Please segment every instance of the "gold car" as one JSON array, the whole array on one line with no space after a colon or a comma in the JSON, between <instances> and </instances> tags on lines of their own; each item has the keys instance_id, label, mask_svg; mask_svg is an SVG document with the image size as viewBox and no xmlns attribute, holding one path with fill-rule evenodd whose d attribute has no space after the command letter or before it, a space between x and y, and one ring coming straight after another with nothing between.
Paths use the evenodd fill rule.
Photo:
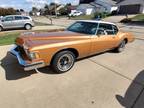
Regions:
<instances>
[{"instance_id":1,"label":"gold car","mask_svg":"<svg viewBox=\"0 0 144 108\"><path fill-rule=\"evenodd\" d=\"M86 57L92 55L110 50L114 50L115 51L120 52L124 50L126 44L134 41L134 37L132 34L128 33L120 32L118 28L115 24L108 22L87 20L83 21L78 21L73 24L65 30L63 31L50 32L46 33L45 32L39 33L35 33L27 34L19 36L16 40L16 45L11 51L11 53L15 55L19 61L20 65L24 66L24 70L26 71L41 68L47 66L51 66L55 72L61 73L65 72L69 70L74 66L75 60L81 58Z\"/></svg>"}]
</instances>

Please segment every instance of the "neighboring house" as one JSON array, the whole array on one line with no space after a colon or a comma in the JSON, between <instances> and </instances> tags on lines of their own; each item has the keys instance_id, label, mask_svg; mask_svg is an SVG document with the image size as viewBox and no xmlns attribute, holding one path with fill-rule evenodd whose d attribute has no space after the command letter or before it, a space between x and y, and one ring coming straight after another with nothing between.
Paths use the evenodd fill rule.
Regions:
<instances>
[{"instance_id":1,"label":"neighboring house","mask_svg":"<svg viewBox=\"0 0 144 108\"><path fill-rule=\"evenodd\" d=\"M20 15L27 16L29 16L29 12L20 12Z\"/></svg>"},{"instance_id":2,"label":"neighboring house","mask_svg":"<svg viewBox=\"0 0 144 108\"><path fill-rule=\"evenodd\" d=\"M80 11L87 15L91 15L91 14L96 12L96 7L90 4L80 4L77 8L77 9L75 10Z\"/></svg>"},{"instance_id":3,"label":"neighboring house","mask_svg":"<svg viewBox=\"0 0 144 108\"><path fill-rule=\"evenodd\" d=\"M72 11L77 9L77 6L68 6L68 13L71 13Z\"/></svg>"},{"instance_id":4,"label":"neighboring house","mask_svg":"<svg viewBox=\"0 0 144 108\"><path fill-rule=\"evenodd\" d=\"M80 3L80 4L77 9L80 11L84 12L86 14L90 14L96 12L104 12L111 13L118 10L118 6L117 6L115 1L111 0L95 0L92 2L87 3L86 1L82 0Z\"/></svg>"},{"instance_id":5,"label":"neighboring house","mask_svg":"<svg viewBox=\"0 0 144 108\"><path fill-rule=\"evenodd\" d=\"M120 0L122 1L118 2L119 9L119 13L122 14L133 14L144 13L144 0Z\"/></svg>"},{"instance_id":6,"label":"neighboring house","mask_svg":"<svg viewBox=\"0 0 144 108\"><path fill-rule=\"evenodd\" d=\"M41 13L39 12L32 12L32 15L35 16L40 16Z\"/></svg>"},{"instance_id":7,"label":"neighboring house","mask_svg":"<svg viewBox=\"0 0 144 108\"><path fill-rule=\"evenodd\" d=\"M58 11L66 6L62 5L58 5L60 6L56 7L56 11Z\"/></svg>"},{"instance_id":8,"label":"neighboring house","mask_svg":"<svg viewBox=\"0 0 144 108\"><path fill-rule=\"evenodd\" d=\"M118 7L116 4L116 2L112 0L95 0L94 2L95 4L100 6L102 8L100 9L102 12L106 12L111 13L115 11L117 11Z\"/></svg>"}]
</instances>

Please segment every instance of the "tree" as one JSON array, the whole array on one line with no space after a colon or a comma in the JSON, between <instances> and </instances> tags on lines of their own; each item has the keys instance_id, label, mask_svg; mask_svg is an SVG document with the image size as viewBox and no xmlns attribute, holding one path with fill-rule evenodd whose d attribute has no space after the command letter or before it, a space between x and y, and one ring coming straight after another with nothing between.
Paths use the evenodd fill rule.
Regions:
<instances>
[{"instance_id":1,"label":"tree","mask_svg":"<svg viewBox=\"0 0 144 108\"><path fill-rule=\"evenodd\" d=\"M38 8L34 7L32 7L32 11L34 12L38 12L39 11Z\"/></svg>"},{"instance_id":2,"label":"tree","mask_svg":"<svg viewBox=\"0 0 144 108\"><path fill-rule=\"evenodd\" d=\"M16 14L16 10L13 8L0 8L0 16L11 15L12 15Z\"/></svg>"},{"instance_id":3,"label":"tree","mask_svg":"<svg viewBox=\"0 0 144 108\"><path fill-rule=\"evenodd\" d=\"M72 6L72 4L71 3L67 3L66 6Z\"/></svg>"},{"instance_id":4,"label":"tree","mask_svg":"<svg viewBox=\"0 0 144 108\"><path fill-rule=\"evenodd\" d=\"M20 12L25 12L24 9L20 9Z\"/></svg>"},{"instance_id":5,"label":"tree","mask_svg":"<svg viewBox=\"0 0 144 108\"><path fill-rule=\"evenodd\" d=\"M49 5L47 3L44 8L44 15L49 15L50 13Z\"/></svg>"},{"instance_id":6,"label":"tree","mask_svg":"<svg viewBox=\"0 0 144 108\"><path fill-rule=\"evenodd\" d=\"M68 15L68 11L66 6L64 7L59 10L60 15Z\"/></svg>"}]
</instances>

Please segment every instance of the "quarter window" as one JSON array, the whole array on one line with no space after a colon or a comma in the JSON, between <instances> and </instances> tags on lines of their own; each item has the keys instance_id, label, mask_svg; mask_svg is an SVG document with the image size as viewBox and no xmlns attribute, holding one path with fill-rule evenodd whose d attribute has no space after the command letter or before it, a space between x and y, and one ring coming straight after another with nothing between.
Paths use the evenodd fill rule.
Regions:
<instances>
[{"instance_id":1,"label":"quarter window","mask_svg":"<svg viewBox=\"0 0 144 108\"><path fill-rule=\"evenodd\" d=\"M111 24L106 24L100 23L99 28L101 30L103 30L107 32L107 35L114 35L113 29Z\"/></svg>"},{"instance_id":2,"label":"quarter window","mask_svg":"<svg viewBox=\"0 0 144 108\"><path fill-rule=\"evenodd\" d=\"M23 19L28 20L29 18L24 16Z\"/></svg>"},{"instance_id":3,"label":"quarter window","mask_svg":"<svg viewBox=\"0 0 144 108\"><path fill-rule=\"evenodd\" d=\"M114 34L117 34L119 30L118 30L117 26L113 25L113 30Z\"/></svg>"}]
</instances>

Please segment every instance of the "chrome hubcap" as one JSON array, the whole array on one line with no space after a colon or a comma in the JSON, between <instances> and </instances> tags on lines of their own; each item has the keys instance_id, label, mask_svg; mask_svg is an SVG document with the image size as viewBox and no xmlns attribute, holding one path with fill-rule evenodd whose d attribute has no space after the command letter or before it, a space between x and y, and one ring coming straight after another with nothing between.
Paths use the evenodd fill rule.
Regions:
<instances>
[{"instance_id":1,"label":"chrome hubcap","mask_svg":"<svg viewBox=\"0 0 144 108\"><path fill-rule=\"evenodd\" d=\"M32 27L30 25L26 25L26 29L28 30Z\"/></svg>"},{"instance_id":2,"label":"chrome hubcap","mask_svg":"<svg viewBox=\"0 0 144 108\"><path fill-rule=\"evenodd\" d=\"M123 41L120 46L120 51L123 51L125 47L125 41Z\"/></svg>"},{"instance_id":3,"label":"chrome hubcap","mask_svg":"<svg viewBox=\"0 0 144 108\"><path fill-rule=\"evenodd\" d=\"M74 57L70 54L65 54L59 58L58 63L58 69L62 71L68 71L73 65L74 61Z\"/></svg>"}]
</instances>

